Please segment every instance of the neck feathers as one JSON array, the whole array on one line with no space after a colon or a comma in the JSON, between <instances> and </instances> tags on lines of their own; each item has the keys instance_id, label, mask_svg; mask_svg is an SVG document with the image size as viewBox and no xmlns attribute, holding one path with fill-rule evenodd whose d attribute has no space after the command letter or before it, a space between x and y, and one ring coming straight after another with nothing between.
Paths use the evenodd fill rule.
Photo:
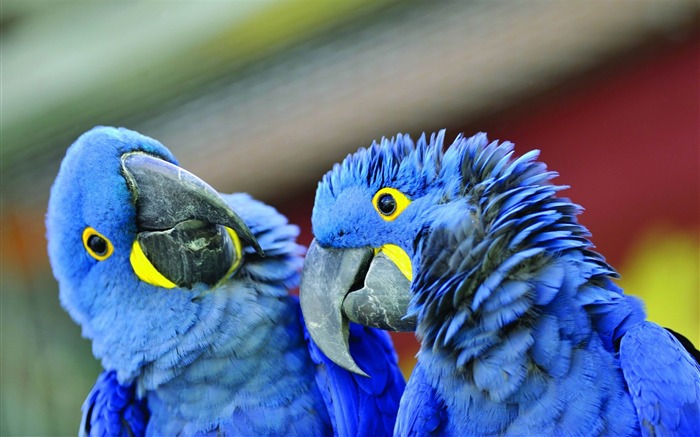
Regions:
<instances>
[{"instance_id":1,"label":"neck feathers","mask_svg":"<svg viewBox=\"0 0 700 437\"><path fill-rule=\"evenodd\" d=\"M153 427L164 434L193 434L217 426L220 430L233 429L244 435L282 435L290 433L290 426L309 427L310 432L319 432L325 424L322 416L325 412L321 397L315 385L314 370L303 335L298 309L294 298L258 298L254 306L248 301L244 309L235 301L250 300L247 291L238 289L219 307L213 307L205 317L218 318L216 326L196 327L197 331L184 336L185 341L205 341L209 342L199 355L189 354L181 357L173 350L173 356L165 356L145 369L143 377L138 380L140 389L147 389L146 393L152 413ZM290 398L279 407L281 393ZM309 419L309 411L317 411L318 416ZM166 364L179 359L171 368Z\"/></svg>"},{"instance_id":2,"label":"neck feathers","mask_svg":"<svg viewBox=\"0 0 700 437\"><path fill-rule=\"evenodd\" d=\"M548 183L557 174L546 171L544 164L534 161L539 152L534 151L512 160L512 144L487 143L486 136L476 136L449 148L444 159L446 202L436 207L442 211L418 246L419 268L413 285L414 293L412 308L419 321L417 333L422 343L422 354L436 357L450 369L458 369L457 378L485 393L490 400L500 402L522 395L538 379L563 378L574 370L573 356L594 342L601 343L607 351L612 351L615 341L629 325L643 319L644 315L637 301L626 296L610 280L618 275L591 246L588 232L575 218L582 208L555 194L564 188Z\"/></svg>"}]
</instances>

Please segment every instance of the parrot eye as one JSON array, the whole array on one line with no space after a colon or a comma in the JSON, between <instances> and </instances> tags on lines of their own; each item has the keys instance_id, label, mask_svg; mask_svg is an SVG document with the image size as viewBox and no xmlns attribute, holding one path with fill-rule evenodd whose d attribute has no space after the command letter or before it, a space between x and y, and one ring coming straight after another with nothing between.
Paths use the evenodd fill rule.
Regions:
<instances>
[{"instance_id":1,"label":"parrot eye","mask_svg":"<svg viewBox=\"0 0 700 437\"><path fill-rule=\"evenodd\" d=\"M382 215L391 215L396 209L396 202L391 194L385 193L380 196L377 203L377 207Z\"/></svg>"},{"instance_id":2,"label":"parrot eye","mask_svg":"<svg viewBox=\"0 0 700 437\"><path fill-rule=\"evenodd\" d=\"M87 227L83 233L82 240L85 248L91 256L99 261L105 260L113 254L113 247L111 243L108 239L91 227Z\"/></svg>"},{"instance_id":3,"label":"parrot eye","mask_svg":"<svg viewBox=\"0 0 700 437\"><path fill-rule=\"evenodd\" d=\"M88 247L96 254L100 256L104 256L107 252L107 245L106 241L102 238L96 235L91 235L88 239Z\"/></svg>"},{"instance_id":4,"label":"parrot eye","mask_svg":"<svg viewBox=\"0 0 700 437\"><path fill-rule=\"evenodd\" d=\"M406 197L403 193L393 188L386 187L379 190L375 195L372 202L375 209L385 221L392 221L410 204L411 200Z\"/></svg>"}]
</instances>

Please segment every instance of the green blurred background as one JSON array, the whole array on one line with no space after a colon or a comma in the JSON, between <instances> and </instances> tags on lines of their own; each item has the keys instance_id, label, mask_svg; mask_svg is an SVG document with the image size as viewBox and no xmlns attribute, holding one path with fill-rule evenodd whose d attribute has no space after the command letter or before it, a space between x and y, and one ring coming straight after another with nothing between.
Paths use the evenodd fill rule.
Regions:
<instances>
[{"instance_id":1,"label":"green blurred background","mask_svg":"<svg viewBox=\"0 0 700 437\"><path fill-rule=\"evenodd\" d=\"M514 140L518 154L538 147L549 167L560 172L559 183L573 186L565 193L587 209L580 219L592 231L595 245L622 274L621 286L646 300L651 318L684 333L697 345L700 341L700 253L700 4L696 1L472 1L428 3L380 1L96 1L4 0L0 3L1 85L0 128L1 224L0 377L0 435L75 435L80 417L80 406L101 368L79 330L59 306L57 286L48 266L43 220L49 189L65 150L80 133L98 124L126 126L160 140L177 155L182 165L222 191L245 191L278 207L302 228L302 243L311 241L309 220L316 182L333 163L376 138L406 131L414 135L446 127L450 141L459 132L487 131L492 139ZM394 336L405 373L409 375L418 346L410 333Z\"/></svg>"}]
</instances>

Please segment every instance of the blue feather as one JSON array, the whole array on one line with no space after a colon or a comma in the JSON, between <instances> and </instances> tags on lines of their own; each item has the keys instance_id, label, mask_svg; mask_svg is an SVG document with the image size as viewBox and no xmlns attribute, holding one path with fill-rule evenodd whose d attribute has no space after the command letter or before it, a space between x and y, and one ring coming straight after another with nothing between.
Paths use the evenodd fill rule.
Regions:
<instances>
[{"instance_id":1,"label":"blue feather","mask_svg":"<svg viewBox=\"0 0 700 437\"><path fill-rule=\"evenodd\" d=\"M454 343L455 348L459 353L457 361L459 368L463 367L466 363L500 342L500 337L492 332L480 332L478 328L473 328L468 331L462 331Z\"/></svg>"},{"instance_id":2,"label":"blue feather","mask_svg":"<svg viewBox=\"0 0 700 437\"><path fill-rule=\"evenodd\" d=\"M532 286L530 283L522 281L508 281L500 284L493 294L491 298L487 300L483 306L483 310L486 312L491 312L496 311L518 300L532 291Z\"/></svg>"},{"instance_id":3,"label":"blue feather","mask_svg":"<svg viewBox=\"0 0 700 437\"><path fill-rule=\"evenodd\" d=\"M340 436L389 435L393 430L397 412L397 404L403 392L405 384L400 373L396 371L396 357L387 334L380 331L363 327L355 324L350 324L350 350L360 367L372 377L368 378L350 373L338 366L323 355L314 343L309 338L309 350L313 360L321 369L316 378L318 384L322 389L333 422L334 434ZM378 354L383 359L377 359Z\"/></svg>"},{"instance_id":4,"label":"blue feather","mask_svg":"<svg viewBox=\"0 0 700 437\"><path fill-rule=\"evenodd\" d=\"M640 419L642 435L648 436L659 435L692 435L698 433L700 422L700 379L698 375L700 368L696 362L674 336L664 329L650 322L644 322L629 330L621 340L620 349L620 363L623 374L633 396L634 405ZM655 356L654 360L645 359L648 355Z\"/></svg>"},{"instance_id":5,"label":"blue feather","mask_svg":"<svg viewBox=\"0 0 700 437\"><path fill-rule=\"evenodd\" d=\"M465 311L462 311L457 313L450 323L444 325L448 328L444 337L443 341L443 345L445 345L452 340L455 334L459 332L462 328L466 319L469 315L469 312Z\"/></svg>"},{"instance_id":6,"label":"blue feather","mask_svg":"<svg viewBox=\"0 0 700 437\"><path fill-rule=\"evenodd\" d=\"M512 256L505 261L492 273L484 280L477 290L471 305L472 311L476 311L484 300L490 296L495 288L513 268L522 262L543 252L543 249L537 248L533 248L518 253Z\"/></svg>"},{"instance_id":7,"label":"blue feather","mask_svg":"<svg viewBox=\"0 0 700 437\"><path fill-rule=\"evenodd\" d=\"M534 278L535 288L535 298L534 303L537 305L547 305L553 300L558 293L563 283L565 274L566 274L565 267L559 263L553 263L541 270Z\"/></svg>"},{"instance_id":8,"label":"blue feather","mask_svg":"<svg viewBox=\"0 0 700 437\"><path fill-rule=\"evenodd\" d=\"M82 407L83 416L79 431L79 436L132 436L137 437L145 435L146 425L149 418L149 412L145 401L137 398L134 385L121 385L117 380L115 372L104 371L100 375Z\"/></svg>"}]
</instances>

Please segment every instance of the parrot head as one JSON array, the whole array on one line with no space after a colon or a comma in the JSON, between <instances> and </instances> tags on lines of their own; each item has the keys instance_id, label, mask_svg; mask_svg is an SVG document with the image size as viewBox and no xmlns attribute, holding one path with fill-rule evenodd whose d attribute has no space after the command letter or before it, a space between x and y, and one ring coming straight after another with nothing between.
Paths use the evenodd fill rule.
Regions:
<instances>
[{"instance_id":1,"label":"parrot head","mask_svg":"<svg viewBox=\"0 0 700 437\"><path fill-rule=\"evenodd\" d=\"M344 368L362 374L347 349L348 321L395 331L415 331L425 347L448 345L459 328L485 320L482 302L491 299L486 306L491 309L498 307L499 291L494 291L517 266L523 278L540 271L554 258L547 255L566 248L579 248L598 265L601 273L615 274L600 256L587 250L587 232L574 218L581 208L554 195L561 188L548 182L557 173L546 171L546 165L535 161L537 150L512 160L513 147L511 143L488 142L485 133L468 138L458 136L451 146L443 150L444 130L427 140L424 134L415 145L407 134L383 140L348 157L324 176L318 187L312 217L314 239L306 256L300 290L302 310L311 336L327 356ZM496 324L510 322L533 304L537 291L515 284L502 293L518 294L513 298L523 309L490 315Z\"/></svg>"},{"instance_id":2,"label":"parrot head","mask_svg":"<svg viewBox=\"0 0 700 437\"><path fill-rule=\"evenodd\" d=\"M415 329L415 318L405 317L409 303L416 247L415 243L438 211L442 196L449 190L439 178L443 150L433 144L443 142L444 132L431 138L432 147L427 147L424 135L416 146L408 135L400 135L391 140L385 139L348 157L324 176L318 187L312 215L312 225L315 239L310 246L305 262L300 295L301 305L310 334L326 355L348 370L363 374L347 351L348 320L368 326L397 331L410 331Z\"/></svg>"},{"instance_id":3,"label":"parrot head","mask_svg":"<svg viewBox=\"0 0 700 437\"><path fill-rule=\"evenodd\" d=\"M95 354L116 368L134 370L149 352L190 325L198 310L195 306L203 294L234 273L242 263L244 247L252 247L262 256L262 250L246 224L213 189L199 178L179 167L173 155L157 141L124 128L97 127L85 133L68 149L52 188L46 217L48 248L52 269L59 284L61 303L82 328L84 335L92 339Z\"/></svg>"}]
</instances>

